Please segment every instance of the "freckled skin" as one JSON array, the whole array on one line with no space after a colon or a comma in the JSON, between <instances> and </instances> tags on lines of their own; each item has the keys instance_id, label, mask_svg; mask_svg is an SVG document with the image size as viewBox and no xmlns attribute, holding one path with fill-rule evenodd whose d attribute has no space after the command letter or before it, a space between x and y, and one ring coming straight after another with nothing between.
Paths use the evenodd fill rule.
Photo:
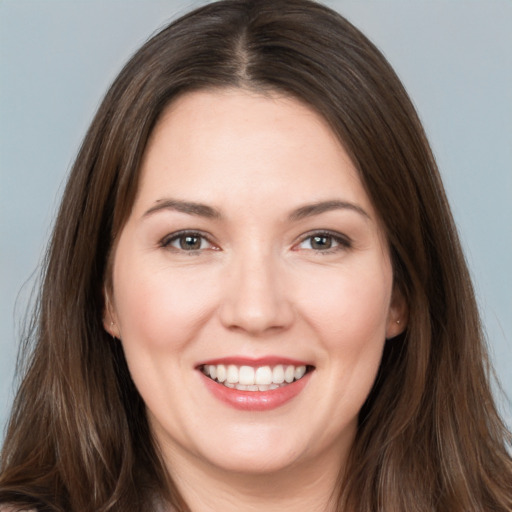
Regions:
<instances>
[{"instance_id":1,"label":"freckled skin","mask_svg":"<svg viewBox=\"0 0 512 512\"><path fill-rule=\"evenodd\" d=\"M170 106L152 134L143 162L140 188L131 214L119 238L114 257L113 290L104 326L121 339L132 377L147 406L151 427L173 472L185 467L189 475L199 472L255 475L271 471L275 475L307 468L321 468L330 486L354 438L358 413L373 384L386 338L394 336L402 329L403 301L393 293L393 278L389 256L379 222L350 159L325 122L311 109L290 97L266 96L235 90L188 93ZM308 361L316 367L300 394L281 407L268 411L240 411L218 400L207 390L197 366L200 361L232 356L253 357L278 356ZM218 219L167 208L144 214L165 198L208 205L219 213ZM337 208L296 220L289 215L303 205L335 199L358 206L367 216L349 208ZM184 238L173 235L184 230L201 236L190 251L183 247ZM310 235L318 232L327 233L325 251ZM343 243L333 237L333 233L342 236Z\"/></svg>"}]
</instances>

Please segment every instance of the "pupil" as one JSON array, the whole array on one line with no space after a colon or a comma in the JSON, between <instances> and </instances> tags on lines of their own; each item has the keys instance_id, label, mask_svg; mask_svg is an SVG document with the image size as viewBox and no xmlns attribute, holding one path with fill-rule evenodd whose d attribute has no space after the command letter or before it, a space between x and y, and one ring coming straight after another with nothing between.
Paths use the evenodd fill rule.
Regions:
<instances>
[{"instance_id":1,"label":"pupil","mask_svg":"<svg viewBox=\"0 0 512 512\"><path fill-rule=\"evenodd\" d=\"M180 247L185 250L196 250L200 249L201 243L200 237L188 235L183 237L180 240Z\"/></svg>"},{"instance_id":2,"label":"pupil","mask_svg":"<svg viewBox=\"0 0 512 512\"><path fill-rule=\"evenodd\" d=\"M311 244L314 249L323 249L323 250L331 248L332 244L332 240L331 237L327 236L314 236Z\"/></svg>"}]
</instances>

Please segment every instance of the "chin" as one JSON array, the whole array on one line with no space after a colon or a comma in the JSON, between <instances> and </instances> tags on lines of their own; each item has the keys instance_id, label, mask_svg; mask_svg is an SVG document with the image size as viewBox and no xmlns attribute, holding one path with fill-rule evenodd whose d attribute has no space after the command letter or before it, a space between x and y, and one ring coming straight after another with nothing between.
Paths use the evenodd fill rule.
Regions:
<instances>
[{"instance_id":1,"label":"chin","mask_svg":"<svg viewBox=\"0 0 512 512\"><path fill-rule=\"evenodd\" d=\"M238 429L234 426L227 430L221 439L215 440L211 438L202 442L203 446L197 447L196 454L210 465L226 471L249 475L269 474L285 470L307 457L309 442L298 432L294 435L290 433L289 429L259 425L255 428L249 428L245 425Z\"/></svg>"},{"instance_id":2,"label":"chin","mask_svg":"<svg viewBox=\"0 0 512 512\"><path fill-rule=\"evenodd\" d=\"M300 458L297 453L292 450L288 452L282 452L274 450L244 450L246 451L234 453L232 452L210 457L210 464L223 471L242 475L255 477L272 475L276 473L283 472L296 465L300 462Z\"/></svg>"}]
</instances>

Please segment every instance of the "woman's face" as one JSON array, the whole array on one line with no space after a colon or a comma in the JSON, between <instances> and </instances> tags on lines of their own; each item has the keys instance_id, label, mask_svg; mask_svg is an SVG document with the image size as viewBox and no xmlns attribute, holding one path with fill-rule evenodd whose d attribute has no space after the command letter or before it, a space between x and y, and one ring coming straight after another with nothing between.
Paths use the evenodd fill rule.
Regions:
<instances>
[{"instance_id":1,"label":"woman's face","mask_svg":"<svg viewBox=\"0 0 512 512\"><path fill-rule=\"evenodd\" d=\"M270 472L305 464L337 468L354 439L358 413L376 377L385 340L401 331L402 300L393 293L393 278L388 250L379 221L349 157L322 118L298 100L280 96L264 96L238 90L193 92L183 96L168 108L152 134L143 160L138 193L130 216L119 237L114 256L113 284L105 319L106 328L121 340L133 380L146 404L150 425L165 457L174 468L183 460L212 468L249 473Z\"/></svg>"}]
</instances>

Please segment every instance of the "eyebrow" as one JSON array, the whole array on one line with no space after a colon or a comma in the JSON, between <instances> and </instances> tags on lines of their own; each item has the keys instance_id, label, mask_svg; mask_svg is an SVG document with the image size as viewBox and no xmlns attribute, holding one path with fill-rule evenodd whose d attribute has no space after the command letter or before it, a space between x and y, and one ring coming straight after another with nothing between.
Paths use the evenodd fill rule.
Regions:
<instances>
[{"instance_id":1,"label":"eyebrow","mask_svg":"<svg viewBox=\"0 0 512 512\"><path fill-rule=\"evenodd\" d=\"M161 199L156 202L156 204L144 213L143 218L163 210L172 210L191 215L203 217L211 219L220 219L221 215L218 210L210 206L200 203L171 199Z\"/></svg>"},{"instance_id":2,"label":"eyebrow","mask_svg":"<svg viewBox=\"0 0 512 512\"><path fill-rule=\"evenodd\" d=\"M325 212L342 209L346 209L351 210L359 214L368 219L371 219L370 215L361 207L356 204L350 202L338 200L328 200L302 206L291 213L289 217L290 221L297 221L309 217L321 214Z\"/></svg>"},{"instance_id":3,"label":"eyebrow","mask_svg":"<svg viewBox=\"0 0 512 512\"><path fill-rule=\"evenodd\" d=\"M208 205L201 203L172 199L160 199L149 209L144 213L143 218L163 210L172 210L195 216L218 220L222 218L221 213L216 209ZM292 222L334 210L345 209L351 210L359 214L368 219L371 218L367 212L359 206L350 202L338 200L327 200L302 206L290 213L289 218Z\"/></svg>"}]
</instances>

